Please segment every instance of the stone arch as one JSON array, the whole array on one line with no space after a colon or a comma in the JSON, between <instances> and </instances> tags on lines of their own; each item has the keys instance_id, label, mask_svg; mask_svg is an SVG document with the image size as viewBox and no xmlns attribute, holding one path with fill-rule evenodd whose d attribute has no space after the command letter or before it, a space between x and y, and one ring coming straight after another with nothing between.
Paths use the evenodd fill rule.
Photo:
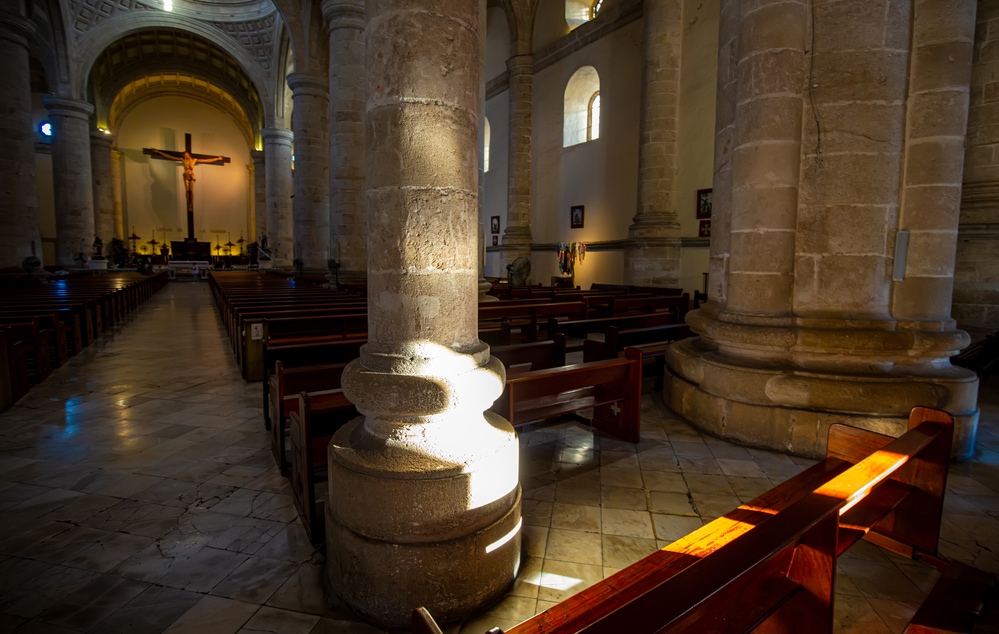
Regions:
<instances>
[{"instance_id":1,"label":"stone arch","mask_svg":"<svg viewBox=\"0 0 999 634\"><path fill-rule=\"evenodd\" d=\"M170 28L193 33L211 42L231 57L243 70L254 85L263 107L265 121L272 119L274 110L273 93L269 88L266 74L245 50L229 38L219 37L219 31L210 25L186 17L160 12L122 14L108 20L88 31L84 46L78 51L72 74L72 94L79 98L86 94L86 85L93 65L105 49L124 36L144 30Z\"/></svg>"},{"instance_id":2,"label":"stone arch","mask_svg":"<svg viewBox=\"0 0 999 634\"><path fill-rule=\"evenodd\" d=\"M502 10L506 17L507 25L509 32L509 41L512 49L514 49L518 40L518 27L517 16L509 0L487 0L487 9L495 8Z\"/></svg>"}]
</instances>

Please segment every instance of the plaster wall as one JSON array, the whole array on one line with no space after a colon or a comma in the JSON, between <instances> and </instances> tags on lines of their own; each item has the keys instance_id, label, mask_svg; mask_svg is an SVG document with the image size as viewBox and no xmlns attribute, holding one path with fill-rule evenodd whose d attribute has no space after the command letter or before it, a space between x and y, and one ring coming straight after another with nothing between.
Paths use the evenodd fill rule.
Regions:
<instances>
[{"instance_id":1,"label":"plaster wall","mask_svg":"<svg viewBox=\"0 0 999 634\"><path fill-rule=\"evenodd\" d=\"M689 247L682 249L680 259L680 285L693 299L694 291L703 291L704 285L703 274L709 271L710 252L708 247Z\"/></svg>"},{"instance_id":2,"label":"plaster wall","mask_svg":"<svg viewBox=\"0 0 999 634\"><path fill-rule=\"evenodd\" d=\"M184 133L191 133L194 153L225 155L231 158L231 163L222 166L200 165L195 167L194 214L195 237L199 240L225 243L230 237L234 243L240 235L250 236L251 205L247 194L252 185L245 165L252 161L246 141L228 115L202 102L172 96L149 100L132 110L116 132L116 146L123 156L123 201L128 214L126 233L136 232L145 241L150 239L155 228L157 241L183 240L187 231L185 191L180 163L154 159L141 153L144 147L184 150Z\"/></svg>"},{"instance_id":3,"label":"plaster wall","mask_svg":"<svg viewBox=\"0 0 999 634\"><path fill-rule=\"evenodd\" d=\"M642 67L642 24L636 21L546 67L536 74L534 93L534 145L535 151L531 224L534 243L585 242L625 239L637 206L639 114ZM594 66L600 77L601 107L600 138L563 149L563 116L565 87L574 72L585 65ZM611 283L609 276L623 276L623 253L618 267L605 269L601 264L595 281ZM584 205L584 228L570 229L570 206ZM545 258L535 257L532 280L548 283L548 275L543 273ZM598 269L596 253L591 253L577 275Z\"/></svg>"},{"instance_id":4,"label":"plaster wall","mask_svg":"<svg viewBox=\"0 0 999 634\"><path fill-rule=\"evenodd\" d=\"M683 32L679 100L679 122L677 132L677 164L671 199L676 207L682 237L698 237L699 221L695 215L697 190L712 187L713 173L719 6L718 0L683 0ZM700 272L696 285L692 287L682 280L690 275L684 262L699 261L699 256L681 255L681 278L684 290L701 289ZM705 256L703 271L707 271L707 261Z\"/></svg>"},{"instance_id":5,"label":"plaster wall","mask_svg":"<svg viewBox=\"0 0 999 634\"><path fill-rule=\"evenodd\" d=\"M509 25L504 11L497 7L490 7L487 12L487 32L486 41L487 51L485 80L489 81L507 71L506 61L510 56L510 43L511 39Z\"/></svg>"},{"instance_id":6,"label":"plaster wall","mask_svg":"<svg viewBox=\"0 0 999 634\"><path fill-rule=\"evenodd\" d=\"M507 219L509 160L509 91L504 91L488 101L486 105L486 114L490 124L490 170L484 174L484 194L481 207L482 211L481 220L486 233L486 246L492 246L492 235L498 235L502 241L502 233L506 226ZM500 262L499 254L487 253L485 272L486 276L504 276L505 272ZM492 216L500 216L500 234L492 234L490 230L490 220Z\"/></svg>"}]
</instances>

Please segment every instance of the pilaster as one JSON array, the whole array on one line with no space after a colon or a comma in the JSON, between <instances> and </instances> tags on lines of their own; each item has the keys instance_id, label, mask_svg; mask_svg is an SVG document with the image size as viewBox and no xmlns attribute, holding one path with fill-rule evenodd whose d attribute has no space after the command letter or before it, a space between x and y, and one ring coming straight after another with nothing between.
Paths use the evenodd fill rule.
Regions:
<instances>
[{"instance_id":1,"label":"pilaster","mask_svg":"<svg viewBox=\"0 0 999 634\"><path fill-rule=\"evenodd\" d=\"M300 259L305 269L326 271L329 254L329 199L329 114L328 79L325 75L297 72L288 75L287 82L292 91L294 107L293 125L294 141L294 185L295 195L293 204L295 243L295 258Z\"/></svg>"},{"instance_id":2,"label":"pilaster","mask_svg":"<svg viewBox=\"0 0 999 634\"><path fill-rule=\"evenodd\" d=\"M292 196L294 192L292 178L292 133L286 130L276 129L263 129L261 133L264 145L266 182L266 231L267 251L271 255L274 265L280 267L290 267L293 259L294 231Z\"/></svg>"}]
</instances>

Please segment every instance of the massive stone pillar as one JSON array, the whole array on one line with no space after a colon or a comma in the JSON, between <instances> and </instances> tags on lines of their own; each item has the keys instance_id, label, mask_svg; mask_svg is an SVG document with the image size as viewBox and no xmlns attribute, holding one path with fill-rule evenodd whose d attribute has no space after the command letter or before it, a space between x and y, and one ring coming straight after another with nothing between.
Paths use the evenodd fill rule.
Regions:
<instances>
[{"instance_id":1,"label":"massive stone pillar","mask_svg":"<svg viewBox=\"0 0 999 634\"><path fill-rule=\"evenodd\" d=\"M362 280L367 274L367 237L364 201L365 131L365 17L364 0L323 0L322 9L329 28L330 143L330 203L332 256L341 262L340 280Z\"/></svg>"},{"instance_id":2,"label":"massive stone pillar","mask_svg":"<svg viewBox=\"0 0 999 634\"><path fill-rule=\"evenodd\" d=\"M275 266L290 267L293 259L294 229L292 206L293 185L292 180L292 133L286 130L276 129L263 129L261 133L264 145L266 182L266 227L267 251L271 254Z\"/></svg>"},{"instance_id":3,"label":"massive stone pillar","mask_svg":"<svg viewBox=\"0 0 999 634\"><path fill-rule=\"evenodd\" d=\"M645 61L642 89L639 159L638 211L629 230L630 245L625 250L625 282L631 284L679 287L680 261L679 223L672 193L676 169L676 155L682 24L681 0L645 0L644 5L644 35Z\"/></svg>"},{"instance_id":4,"label":"massive stone pillar","mask_svg":"<svg viewBox=\"0 0 999 634\"><path fill-rule=\"evenodd\" d=\"M122 195L123 190L122 186L121 169L122 153L116 150L110 151L111 163L111 185L112 199L114 236L113 237L124 241L126 237L125 228L124 213Z\"/></svg>"},{"instance_id":5,"label":"massive stone pillar","mask_svg":"<svg viewBox=\"0 0 999 634\"><path fill-rule=\"evenodd\" d=\"M253 150L251 156L253 163L254 226L248 239L252 242L259 240L260 235L267 232L267 199L265 154L263 151Z\"/></svg>"},{"instance_id":6,"label":"massive stone pillar","mask_svg":"<svg viewBox=\"0 0 999 634\"><path fill-rule=\"evenodd\" d=\"M91 168L90 129L89 117L94 111L94 106L85 101L49 96L43 100L49 112L52 128L52 160L57 239L56 250L57 264L65 266L75 265L74 257L81 253L87 258L91 256L95 230L94 217L93 184Z\"/></svg>"},{"instance_id":7,"label":"massive stone pillar","mask_svg":"<svg viewBox=\"0 0 999 634\"><path fill-rule=\"evenodd\" d=\"M947 362L969 340L949 316L961 168L975 3L971 0L908 4L883 0L815 3L811 34L807 1L768 0L751 4L726 2L722 6L715 205L727 222L713 228L713 243L710 301L687 319L698 336L671 347L667 357L672 376L666 391L671 406L705 430L741 442L815 456L823 454L828 425L841 422L895 435L904 430L909 409L919 404L942 408L956 416L955 456L971 453L978 419L976 376Z\"/></svg>"},{"instance_id":8,"label":"massive stone pillar","mask_svg":"<svg viewBox=\"0 0 999 634\"><path fill-rule=\"evenodd\" d=\"M995 152L999 144L999 81L999 58L990 53L999 46L999 6L991 2L978 5L968 119L960 219L960 237L957 247L953 302L953 315L959 326L980 335L999 329L999 152Z\"/></svg>"},{"instance_id":9,"label":"massive stone pillar","mask_svg":"<svg viewBox=\"0 0 999 634\"><path fill-rule=\"evenodd\" d=\"M521 256L530 258L530 246L532 242L531 225L532 163L532 139L533 129L532 120L533 98L533 59L529 53L512 56L508 61L510 110L509 115L509 137L508 200L507 220L501 246L502 262L504 266Z\"/></svg>"},{"instance_id":10,"label":"massive stone pillar","mask_svg":"<svg viewBox=\"0 0 999 634\"><path fill-rule=\"evenodd\" d=\"M293 93L294 113L293 117L294 147L294 222L296 257L301 260L306 269L326 271L329 254L329 118L328 81L325 75L297 72L288 75L287 82Z\"/></svg>"},{"instance_id":11,"label":"massive stone pillar","mask_svg":"<svg viewBox=\"0 0 999 634\"><path fill-rule=\"evenodd\" d=\"M369 238L368 295L368 342L343 374L343 390L364 416L339 429L330 445L327 517L327 570L331 588L345 603L383 627L407 627L413 607L423 605L444 621L454 621L500 596L514 580L520 557L520 495L517 440L510 423L484 410L501 394L505 371L477 336L477 188L478 64L466 63L478 55L479 3L454 0L367 0L367 199Z\"/></svg>"},{"instance_id":12,"label":"massive stone pillar","mask_svg":"<svg viewBox=\"0 0 999 634\"><path fill-rule=\"evenodd\" d=\"M108 254L111 240L115 235L115 214L113 190L112 165L112 153L113 136L100 131L92 131L91 136L91 160L93 183L94 227L95 233L105 244L104 256Z\"/></svg>"},{"instance_id":13,"label":"massive stone pillar","mask_svg":"<svg viewBox=\"0 0 999 634\"><path fill-rule=\"evenodd\" d=\"M20 266L23 258L34 255L41 258L42 252L39 229L37 183L36 178L32 116L28 44L35 31L34 24L26 18L9 12L6 5L0 11L0 59L4 60L0 67L0 126L0 227L0 267Z\"/></svg>"}]
</instances>

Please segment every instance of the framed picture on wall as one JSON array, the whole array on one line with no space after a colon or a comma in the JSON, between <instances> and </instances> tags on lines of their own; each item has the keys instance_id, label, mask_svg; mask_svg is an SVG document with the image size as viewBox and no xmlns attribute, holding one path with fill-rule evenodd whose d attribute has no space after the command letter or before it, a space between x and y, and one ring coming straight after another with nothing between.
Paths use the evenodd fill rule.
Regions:
<instances>
[{"instance_id":1,"label":"framed picture on wall","mask_svg":"<svg viewBox=\"0 0 999 634\"><path fill-rule=\"evenodd\" d=\"M493 235L492 238L492 246L498 246L498 237L497 235Z\"/></svg>"},{"instance_id":2,"label":"framed picture on wall","mask_svg":"<svg viewBox=\"0 0 999 634\"><path fill-rule=\"evenodd\" d=\"M490 229L492 234L498 234L500 231L500 218L497 214L497 216L491 216L490 223Z\"/></svg>"},{"instance_id":3,"label":"framed picture on wall","mask_svg":"<svg viewBox=\"0 0 999 634\"><path fill-rule=\"evenodd\" d=\"M696 214L696 218L701 219L706 219L711 217L712 209L712 189L697 189Z\"/></svg>"},{"instance_id":4,"label":"framed picture on wall","mask_svg":"<svg viewBox=\"0 0 999 634\"><path fill-rule=\"evenodd\" d=\"M578 206L572 206L570 212L570 228L584 228L584 208L583 204Z\"/></svg>"},{"instance_id":5,"label":"framed picture on wall","mask_svg":"<svg viewBox=\"0 0 999 634\"><path fill-rule=\"evenodd\" d=\"M705 238L711 238L711 220L709 219L707 220L700 220L699 223L698 233L698 237Z\"/></svg>"}]
</instances>

